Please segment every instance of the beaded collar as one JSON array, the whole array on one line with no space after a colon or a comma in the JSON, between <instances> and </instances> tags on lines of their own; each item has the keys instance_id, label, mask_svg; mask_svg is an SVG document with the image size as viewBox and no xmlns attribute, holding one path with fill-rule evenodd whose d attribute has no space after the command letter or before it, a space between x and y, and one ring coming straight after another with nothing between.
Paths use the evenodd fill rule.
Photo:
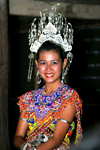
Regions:
<instances>
[{"instance_id":1,"label":"beaded collar","mask_svg":"<svg viewBox=\"0 0 100 150\"><path fill-rule=\"evenodd\" d=\"M52 103L52 101L59 95L57 93L60 88L62 87L63 83L61 83L61 84L57 89L52 95L42 95L43 90L45 86L45 85L42 87L39 93L39 94L36 99L35 108L35 114L37 118L39 118L43 119L43 117L47 114L50 109L50 107Z\"/></svg>"}]
</instances>

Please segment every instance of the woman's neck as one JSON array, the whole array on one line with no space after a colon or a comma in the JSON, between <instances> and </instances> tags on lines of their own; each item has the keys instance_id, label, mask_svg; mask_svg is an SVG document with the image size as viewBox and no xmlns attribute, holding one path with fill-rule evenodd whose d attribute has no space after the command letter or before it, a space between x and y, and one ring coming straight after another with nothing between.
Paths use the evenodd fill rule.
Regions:
<instances>
[{"instance_id":1,"label":"woman's neck","mask_svg":"<svg viewBox=\"0 0 100 150\"><path fill-rule=\"evenodd\" d=\"M59 83L46 83L44 88L44 92L47 94L53 94L61 84L61 82L57 82Z\"/></svg>"}]
</instances>

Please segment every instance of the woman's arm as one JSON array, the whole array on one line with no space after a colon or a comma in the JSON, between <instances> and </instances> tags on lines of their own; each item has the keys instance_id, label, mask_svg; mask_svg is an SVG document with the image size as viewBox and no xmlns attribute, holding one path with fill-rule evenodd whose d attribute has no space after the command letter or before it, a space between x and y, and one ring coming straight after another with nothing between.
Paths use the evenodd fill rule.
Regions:
<instances>
[{"instance_id":1,"label":"woman's arm","mask_svg":"<svg viewBox=\"0 0 100 150\"><path fill-rule=\"evenodd\" d=\"M56 124L55 130L52 138L46 142L42 144L41 145L36 147L37 149L38 150L52 150L60 147L61 144L64 139L65 136L68 130L70 125L67 123L63 122L60 120L58 120ZM18 123L14 139L14 145L16 148L20 148L23 143L25 142L24 139L26 131L28 127L28 125L26 121L20 120L19 119ZM62 116L61 117L61 118L70 122L72 122L73 119L75 115L76 111L76 110L75 106L73 106L69 105L65 110ZM20 116L21 118L24 112L22 109Z\"/></svg>"},{"instance_id":2,"label":"woman's arm","mask_svg":"<svg viewBox=\"0 0 100 150\"><path fill-rule=\"evenodd\" d=\"M16 131L14 138L14 141L13 142L15 147L20 149L21 145L26 141L24 139L26 131L28 127L27 121L23 120L19 120L18 123ZM20 114L21 119L22 118L24 111L23 109Z\"/></svg>"},{"instance_id":3,"label":"woman's arm","mask_svg":"<svg viewBox=\"0 0 100 150\"><path fill-rule=\"evenodd\" d=\"M60 146L63 141L66 134L68 130L70 125L67 123L63 122L59 120L58 120L56 124L55 130L52 138L43 144L42 144L36 148L38 149L36 150L52 150L60 147ZM72 122L74 117L76 113L76 109L75 106L68 105L66 109L61 117L61 118L70 122Z\"/></svg>"}]
</instances>

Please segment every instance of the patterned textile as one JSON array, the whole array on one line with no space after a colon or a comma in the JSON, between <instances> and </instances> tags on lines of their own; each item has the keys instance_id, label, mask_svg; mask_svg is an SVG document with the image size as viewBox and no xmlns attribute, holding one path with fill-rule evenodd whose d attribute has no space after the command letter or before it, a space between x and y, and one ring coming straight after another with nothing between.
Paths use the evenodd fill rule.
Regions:
<instances>
[{"instance_id":1,"label":"patterned textile","mask_svg":"<svg viewBox=\"0 0 100 150\"><path fill-rule=\"evenodd\" d=\"M47 112L46 109L47 107L49 102L50 102L50 96L46 95L44 91L42 91L38 104L37 106L37 98L41 90L41 89L30 91L26 93L19 97L19 100L18 105L20 106L20 110L24 108L25 112L23 115L23 119L26 119L27 122L29 127L27 134L26 140L29 142L30 142L34 141L37 137L39 135L42 133L46 133L44 134L50 139L53 135L54 129L55 131L55 126L57 121L63 113L65 109L66 109L68 105L75 105L77 111L76 115L77 121L77 125L76 134L75 145L78 145L82 137L82 130L81 126L80 115L82 112L82 101L79 97L78 93L73 89L66 85L58 90L52 102L53 103L50 103L50 108ZM60 150L64 150L69 149L70 143L70 138L73 131L75 127L75 123L73 122L72 122L68 131L59 149ZM37 107L38 106L38 115L35 114ZM44 112L46 112L45 114L44 116Z\"/></svg>"}]
</instances>

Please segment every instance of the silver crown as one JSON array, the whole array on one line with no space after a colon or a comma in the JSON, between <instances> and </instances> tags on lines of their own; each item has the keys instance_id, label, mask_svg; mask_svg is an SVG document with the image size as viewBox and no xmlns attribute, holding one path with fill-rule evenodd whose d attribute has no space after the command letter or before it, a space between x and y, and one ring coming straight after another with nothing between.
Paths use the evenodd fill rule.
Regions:
<instances>
[{"instance_id":1,"label":"silver crown","mask_svg":"<svg viewBox=\"0 0 100 150\"><path fill-rule=\"evenodd\" d=\"M58 6L61 4L59 3L52 6L51 5L51 10L48 17L46 17L46 10L48 9L43 10L43 12L40 12L40 19L38 23L37 22L37 18L34 19L31 25L31 29L29 31L29 39L30 51L33 52L37 53L38 50L41 45L46 41L51 41L56 44L58 44L63 48L65 52L70 51L72 50L73 38L73 32L72 25L69 23L67 23L67 19L63 17L62 16L58 11L57 13L57 6Z\"/></svg>"},{"instance_id":2,"label":"silver crown","mask_svg":"<svg viewBox=\"0 0 100 150\"><path fill-rule=\"evenodd\" d=\"M56 44L61 46L64 50L65 52L69 52L66 57L69 59L69 63L64 71L63 76L64 79L66 74L67 74L67 70L68 70L70 65L72 61L73 56L71 52L70 51L72 50L73 38L73 32L72 25L69 23L67 23L67 19L64 17L58 12L57 11L57 7L61 4L59 3L52 6L51 5L51 10L48 16L49 17L46 17L46 13L47 9L46 9L41 12L40 13L40 17L39 21L38 18L34 18L34 19L31 25L31 29L29 31L29 38L28 36L30 48L31 54L29 54L28 58L30 59L28 73L28 81L32 80L31 79L32 74L33 66L34 55L33 52L37 53L38 50L42 44L46 41L50 41Z\"/></svg>"}]
</instances>

